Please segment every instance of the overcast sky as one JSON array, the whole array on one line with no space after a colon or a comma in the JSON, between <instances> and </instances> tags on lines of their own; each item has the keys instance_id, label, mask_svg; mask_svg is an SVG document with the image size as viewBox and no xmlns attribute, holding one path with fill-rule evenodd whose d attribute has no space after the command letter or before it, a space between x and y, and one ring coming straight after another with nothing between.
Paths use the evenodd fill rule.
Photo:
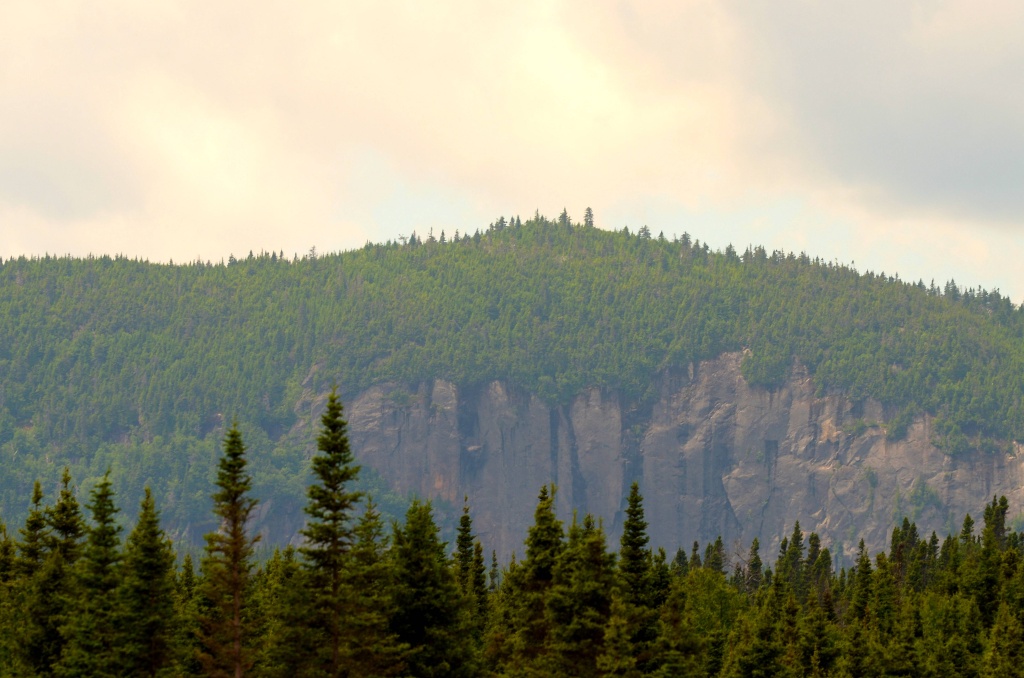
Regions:
<instances>
[{"instance_id":1,"label":"overcast sky","mask_svg":"<svg viewBox=\"0 0 1024 678\"><path fill-rule=\"evenodd\" d=\"M854 263L858 269L1000 289L1020 303L1024 293L1024 3L979 0L943 2L669 1L628 2L311 0L306 2L4 0L0 5L0 255L122 253L155 261L216 260L263 249L289 253L346 249L412 232L474 230L502 215L558 214L564 206L576 220L590 205L600 227L689 233L716 248L757 244Z\"/></svg>"}]
</instances>

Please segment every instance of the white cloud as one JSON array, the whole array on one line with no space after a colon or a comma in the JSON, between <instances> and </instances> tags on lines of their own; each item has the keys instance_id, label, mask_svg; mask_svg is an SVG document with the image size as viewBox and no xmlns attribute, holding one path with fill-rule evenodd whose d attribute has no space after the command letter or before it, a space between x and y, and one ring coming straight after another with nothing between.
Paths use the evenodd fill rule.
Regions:
<instances>
[{"instance_id":1,"label":"white cloud","mask_svg":"<svg viewBox=\"0 0 1024 678\"><path fill-rule=\"evenodd\" d=\"M1012 3L859 3L583 2L457 3L367 2L241 2L55 3L12 0L0 6L0 254L122 252L156 260L221 257L254 249L336 249L429 227L474 230L501 213L596 209L599 223L616 228L648 221L654 230L690 231L709 241L759 242L857 262L861 268L920 268L1024 295L1024 276L1003 268L1020 254L1024 129L1020 81L1022 10Z\"/></svg>"}]
</instances>

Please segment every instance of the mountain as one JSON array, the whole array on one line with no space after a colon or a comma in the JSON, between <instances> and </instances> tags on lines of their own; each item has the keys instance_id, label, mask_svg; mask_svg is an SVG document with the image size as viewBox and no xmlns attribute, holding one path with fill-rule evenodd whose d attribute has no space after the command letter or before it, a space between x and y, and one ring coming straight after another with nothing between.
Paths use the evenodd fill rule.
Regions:
<instances>
[{"instance_id":1,"label":"mountain","mask_svg":"<svg viewBox=\"0 0 1024 678\"><path fill-rule=\"evenodd\" d=\"M52 490L65 464L85 488L109 468L123 505L136 505L145 484L152 485L172 533L195 541L209 527L211 479L224 426L237 418L252 457L259 526L277 542L292 538L300 526L316 419L326 394L336 383L348 407L356 453L365 463L364 484L397 511L409 491L435 498L446 511L469 494L483 532L506 554L521 541L539 484L557 480L560 511L593 510L615 530L630 480L641 479L659 544L671 547L722 533L728 540L780 534L796 518L838 544L853 532L868 532L880 547L894 517L913 513L926 528L946 528L951 516L982 509L992 492L1006 493L1018 507L1018 441L1024 439L1024 312L996 292L924 285L780 251L715 252L691 238L602 231L563 216L559 219L498 220L482 232L378 244L339 254L288 258L268 252L222 263L157 264L117 257L11 259L0 264L0 512L7 524L20 525L36 477Z\"/></svg>"}]
</instances>

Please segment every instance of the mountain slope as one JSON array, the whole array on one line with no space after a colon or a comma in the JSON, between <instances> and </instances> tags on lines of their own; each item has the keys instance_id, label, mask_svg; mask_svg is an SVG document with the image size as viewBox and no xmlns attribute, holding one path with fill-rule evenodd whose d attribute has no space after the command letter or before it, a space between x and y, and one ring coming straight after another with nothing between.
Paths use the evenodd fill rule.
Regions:
<instances>
[{"instance_id":1,"label":"mountain slope","mask_svg":"<svg viewBox=\"0 0 1024 678\"><path fill-rule=\"evenodd\" d=\"M535 218L522 224L494 223L487 231L445 242L412 238L408 244L369 245L355 252L290 260L267 254L222 264L158 265L118 258L10 260L0 265L0 454L5 472L0 484L0 508L6 521L17 523L34 477L53 482L65 463L86 483L110 466L126 502L135 502L144 483L152 483L173 527L181 533L202 529L207 514L210 473L225 421L237 417L255 454L256 491L269 502L263 518L267 528L290 534L297 528L315 405L334 382L352 401L377 384L400 385L390 392L396 406L409 406L420 385L439 379L470 391L496 381L531 394L551 408L565 406L592 388L615 394L627 411L647 411L658 398L659 375L742 350L741 374L748 385L771 391L785 386L795 364L809 375L817 395L840 394L852 403L876 402L887 437L898 441L914 421L928 415L930 440L951 456L1008 451L1024 432L1024 314L997 293L915 285L807 258L762 251L713 253L686 237L674 241Z\"/></svg>"}]
</instances>

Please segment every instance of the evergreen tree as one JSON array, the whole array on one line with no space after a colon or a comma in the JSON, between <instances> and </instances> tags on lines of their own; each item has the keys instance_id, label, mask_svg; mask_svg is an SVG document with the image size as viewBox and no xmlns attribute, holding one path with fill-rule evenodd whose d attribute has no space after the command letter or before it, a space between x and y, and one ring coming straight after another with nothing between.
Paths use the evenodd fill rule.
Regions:
<instances>
[{"instance_id":1,"label":"evergreen tree","mask_svg":"<svg viewBox=\"0 0 1024 678\"><path fill-rule=\"evenodd\" d=\"M754 593L760 588L763 577L763 564L759 554L759 540L755 537L752 541L747 560L745 571L745 577L744 588L749 593Z\"/></svg>"},{"instance_id":2,"label":"evergreen tree","mask_svg":"<svg viewBox=\"0 0 1024 678\"><path fill-rule=\"evenodd\" d=\"M45 555L41 566L32 579L30 590L32 594L31 609L37 632L34 638L32 653L36 658L35 663L46 670L58 661L63 653L64 641L60 627L68 621L67 605L72 596L73 568L80 554L82 538L86 529L79 505L72 490L70 471L65 467L62 473L61 484L56 503L44 510L47 526Z\"/></svg>"},{"instance_id":3,"label":"evergreen tree","mask_svg":"<svg viewBox=\"0 0 1024 678\"><path fill-rule=\"evenodd\" d=\"M174 601L174 554L170 542L159 525L159 514L148 485L141 503L137 522L126 541L120 597L121 612L119 622L124 633L123 654L119 660L125 675L140 676L157 676L169 668L172 663L176 625Z\"/></svg>"},{"instance_id":4,"label":"evergreen tree","mask_svg":"<svg viewBox=\"0 0 1024 678\"><path fill-rule=\"evenodd\" d=\"M42 504L43 494L40 483L36 481L34 485L31 500L31 507L24 527L19 530L22 539L17 543L18 555L16 562L16 568L20 576L25 579L31 578L41 566L50 542L49 528L45 508Z\"/></svg>"},{"instance_id":5,"label":"evergreen tree","mask_svg":"<svg viewBox=\"0 0 1024 678\"><path fill-rule=\"evenodd\" d=\"M624 599L633 606L649 607L651 602L650 587L651 563L651 553L648 547L647 523L644 516L643 501L639 491L638 483L634 481L631 486L619 551L619 570L623 585Z\"/></svg>"},{"instance_id":6,"label":"evergreen tree","mask_svg":"<svg viewBox=\"0 0 1024 678\"><path fill-rule=\"evenodd\" d=\"M200 653L199 640L201 636L201 619L208 614L207 606L202 604L201 583L196 574L192 556L187 552L182 560L180 571L176 574L174 582L175 586L174 615L178 623L175 629L173 650L175 667L182 676L202 676L202 666L199 660Z\"/></svg>"},{"instance_id":7,"label":"evergreen tree","mask_svg":"<svg viewBox=\"0 0 1024 678\"><path fill-rule=\"evenodd\" d=\"M409 647L401 642L390 624L397 612L395 599L396 583L395 562L389 557L388 544L380 514L372 500L368 500L364 512L354 530L354 543L350 552L345 573L345 587L352 597L351 608L344 621L343 631L346 645L345 663L347 675L381 677L399 675L404 669Z\"/></svg>"},{"instance_id":8,"label":"evergreen tree","mask_svg":"<svg viewBox=\"0 0 1024 678\"><path fill-rule=\"evenodd\" d=\"M512 627L504 639L511 644L508 650L493 650L499 654L506 652L510 654L511 670L518 672L530 671L531 667L543 666L549 643L550 625L546 611L549 592L552 586L555 567L560 555L565 547L563 526L554 513L554 486L543 486L540 492L534 516L534 523L529 530L526 542L526 558L519 566L509 572L507 579L506 599L511 605Z\"/></svg>"},{"instance_id":9,"label":"evergreen tree","mask_svg":"<svg viewBox=\"0 0 1024 678\"><path fill-rule=\"evenodd\" d=\"M437 527L433 519L431 505L414 500L408 509L404 526L395 525L392 554L395 566L395 607L390 625L399 642L409 646L408 668L410 675L427 678L443 676L470 676L474 671L464 638L462 602L458 587L447 561L444 543L440 541Z\"/></svg>"},{"instance_id":10,"label":"evergreen tree","mask_svg":"<svg viewBox=\"0 0 1024 678\"><path fill-rule=\"evenodd\" d=\"M635 652L630 638L631 634L629 626L627 607L620 598L616 597L612 601L611 614L604 634L603 649L601 655L597 657L596 667L600 676L607 677L638 678L644 674L636 668Z\"/></svg>"},{"instance_id":11,"label":"evergreen tree","mask_svg":"<svg viewBox=\"0 0 1024 678\"><path fill-rule=\"evenodd\" d=\"M631 646L635 650L640 670L646 670L651 656L651 646L657 636L658 606L661 602L655 588L652 554L648 547L649 540L642 499L637 482L632 482L628 499L619 552L619 573L622 583L622 596L629 629Z\"/></svg>"},{"instance_id":12,"label":"evergreen tree","mask_svg":"<svg viewBox=\"0 0 1024 678\"><path fill-rule=\"evenodd\" d=\"M121 613L117 593L121 583L121 568L120 527L115 520L117 510L113 500L114 493L107 473L90 492L91 523L84 548L75 568L75 582L67 605L68 613L61 631L64 642L63 652L55 668L55 674L61 676L118 676L125 647L124 630L120 623Z\"/></svg>"},{"instance_id":13,"label":"evergreen tree","mask_svg":"<svg viewBox=\"0 0 1024 678\"><path fill-rule=\"evenodd\" d=\"M326 635L324 646L323 669L329 677L342 676L343 643L342 628L348 592L343 588L345 559L353 541L352 516L361 494L349 488L361 469L354 462L347 435L347 423L343 417L343 409L335 387L329 395L325 411L321 418L321 432L317 440L319 454L313 458L312 464L315 481L308 489L308 503L305 509L310 518L302 533L307 540L301 551L308 564L314 589L313 600L318 617L317 625Z\"/></svg>"},{"instance_id":14,"label":"evergreen tree","mask_svg":"<svg viewBox=\"0 0 1024 678\"><path fill-rule=\"evenodd\" d=\"M251 577L253 548L258 538L248 536L247 525L257 502L248 496L251 486L251 480L246 470L245 448L237 425L233 425L224 438L224 455L220 458L216 485L218 489L213 496L215 514L220 520L220 529L206 535L206 552L202 564L202 594L209 606L200 619L200 661L207 674L216 677L242 677L253 663L252 639L247 597Z\"/></svg>"},{"instance_id":15,"label":"evergreen tree","mask_svg":"<svg viewBox=\"0 0 1024 678\"><path fill-rule=\"evenodd\" d=\"M546 597L547 615L549 630L547 639L549 659L543 666L554 675L595 675L597 658L603 653L605 628L609 620L616 573L614 554L607 552L604 532L588 514L581 525L574 523L569 532L569 541L557 559L551 587Z\"/></svg>"},{"instance_id":16,"label":"evergreen tree","mask_svg":"<svg viewBox=\"0 0 1024 678\"><path fill-rule=\"evenodd\" d=\"M1006 603L1002 603L997 611L994 623L988 635L988 646L985 652L982 667L982 675L986 678L1019 678L1024 676L1024 628Z\"/></svg>"},{"instance_id":17,"label":"evergreen tree","mask_svg":"<svg viewBox=\"0 0 1024 678\"><path fill-rule=\"evenodd\" d=\"M685 583L680 579L676 579L672 583L667 599L661 608L658 626L658 635L655 643L653 660L654 674L660 678L696 675L701 662L701 640L694 630L691 616L687 613L686 604Z\"/></svg>"},{"instance_id":18,"label":"evergreen tree","mask_svg":"<svg viewBox=\"0 0 1024 678\"><path fill-rule=\"evenodd\" d=\"M257 675L269 678L288 678L317 675L313 669L316 645L312 636L308 617L312 607L309 600L311 590L307 580L309 573L299 562L294 548L290 546L283 551L276 549L263 571L253 596L254 616L261 622L259 647L253 667Z\"/></svg>"}]
</instances>

